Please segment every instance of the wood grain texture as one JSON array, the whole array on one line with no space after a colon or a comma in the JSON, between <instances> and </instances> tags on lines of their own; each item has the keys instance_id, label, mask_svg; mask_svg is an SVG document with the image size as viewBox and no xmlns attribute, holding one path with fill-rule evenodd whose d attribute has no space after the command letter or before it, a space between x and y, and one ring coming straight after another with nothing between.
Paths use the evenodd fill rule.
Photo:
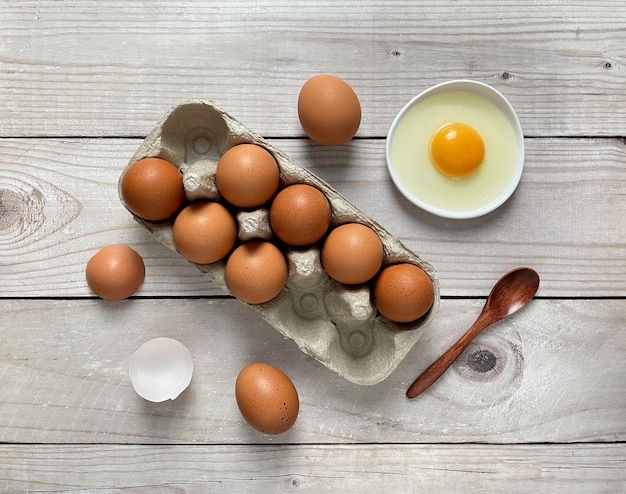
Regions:
<instances>
[{"instance_id":1,"label":"wood grain texture","mask_svg":"<svg viewBox=\"0 0 626 494\"><path fill-rule=\"evenodd\" d=\"M485 296L502 273L523 264L538 270L542 280L539 296L601 296L618 297L626 295L626 169L626 147L621 139L527 139L526 168L519 188L504 206L485 217L463 221L440 219L422 211L403 198L392 184L385 166L384 140L358 140L340 149L322 148L304 140L271 140L296 160L331 184L345 197L436 268L443 296ZM50 296L58 297L91 296L84 280L84 265L99 248L110 243L129 243L145 258L148 274L139 296L185 296L223 294L201 276L195 268L159 244L134 221L118 200L117 183L119 175L141 140L130 139L0 139L0 262L2 269L0 296L25 297Z\"/></svg>"},{"instance_id":2,"label":"wood grain texture","mask_svg":"<svg viewBox=\"0 0 626 494\"><path fill-rule=\"evenodd\" d=\"M0 350L0 442L21 443L255 444L488 442L493 443L521 443L619 441L626 440L626 361L614 357L626 353L626 342L620 333L626 316L625 300L534 300L518 314L484 331L445 375L415 401L404 398L408 384L469 327L482 307L482 300L443 300L439 315L397 369L382 384L365 387L349 383L308 356L237 301L192 299L129 300L118 302L32 299L28 300L0 300L0 325L3 329ZM263 361L280 367L295 383L301 399L300 416L293 429L279 436L265 436L251 429L240 416L234 398L234 381L241 367L253 361ZM145 341L162 335L178 339L191 350L194 360L194 377L190 388L176 400L160 404L148 403L136 395L127 376L130 356ZM493 368L477 365L478 352L488 352L495 358Z\"/></svg>"},{"instance_id":3,"label":"wood grain texture","mask_svg":"<svg viewBox=\"0 0 626 494\"><path fill-rule=\"evenodd\" d=\"M334 72L353 85L362 102L364 116L359 136L384 136L394 116L409 99L427 87L452 78L473 78L490 84L501 90L518 110L526 136L626 136L626 86L623 79L626 56L626 4L620 1L584 1L518 2L445 0L432 4L407 0L381 3L371 1L313 2L295 10L289 1L206 2L184 1L101 1L5 0L1 4L0 136L144 136L158 117L173 105L190 98L211 98L266 136L302 136L295 109L298 92L305 80L318 72Z\"/></svg>"},{"instance_id":4,"label":"wood grain texture","mask_svg":"<svg viewBox=\"0 0 626 494\"><path fill-rule=\"evenodd\" d=\"M371 493L388 492L392 485L394 492L507 492L538 494L559 492L582 493L617 493L626 490L626 447L622 445L574 445L545 446L443 445L372 445L366 450L356 445L334 446L323 445L259 446L93 446L87 445L75 446L0 446L0 462L6 466L0 486L5 492L59 492L204 493L209 492L254 493L305 492L334 493L338 491Z\"/></svg>"},{"instance_id":5,"label":"wood grain texture","mask_svg":"<svg viewBox=\"0 0 626 494\"><path fill-rule=\"evenodd\" d=\"M562 492L626 492L626 346L623 331L626 320L626 5L622 0L465 0L321 1L125 0L3 0L0 4L0 492L275 492L299 490L326 492ZM235 300L225 296L180 257L156 243L119 205L117 176L148 131L170 107L192 98L210 99L310 169L436 268L444 297L439 315L387 381L366 389L349 383L306 355ZM442 220L420 211L400 197L385 169L384 138L395 115L410 98L430 85L456 78L470 78L491 84L508 98L519 115L526 138L526 168L519 188L506 205L486 217L465 221ZM542 279L539 297L517 315L486 330L437 383L414 401L403 397L408 385L472 324L494 282L507 270L524 264L537 269ZM234 402L234 376L251 359L272 362L292 377L301 395L301 414L293 429L281 437L262 436L245 425ZM362 103L363 119L356 139L344 146L324 149L305 139L296 114L297 94L307 78L323 71L337 74L352 84ZM176 401L152 405L134 394L127 373L130 356L142 342L157 336L174 336L191 348L196 368L191 387ZM144 256L149 273L137 298L109 304L92 297L84 281L84 265L97 248L116 242L129 243Z\"/></svg>"}]
</instances>

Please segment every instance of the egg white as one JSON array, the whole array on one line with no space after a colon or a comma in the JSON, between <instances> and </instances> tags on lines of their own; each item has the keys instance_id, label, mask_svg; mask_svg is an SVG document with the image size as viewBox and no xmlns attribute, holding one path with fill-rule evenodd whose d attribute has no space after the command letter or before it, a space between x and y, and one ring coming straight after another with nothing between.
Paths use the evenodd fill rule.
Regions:
<instances>
[{"instance_id":1,"label":"egg white","mask_svg":"<svg viewBox=\"0 0 626 494\"><path fill-rule=\"evenodd\" d=\"M518 157L518 145L514 128L498 106L480 94L468 91L452 91L433 94L417 102L406 110L396 123L390 148L390 171L397 186L407 194L436 209L454 214L486 208L507 193L508 186L515 176ZM467 176L459 178L448 177L439 171L432 162L429 149L431 140L438 129L449 123L464 123L474 128L482 137L485 147L485 157L477 171Z\"/></svg>"}]
</instances>

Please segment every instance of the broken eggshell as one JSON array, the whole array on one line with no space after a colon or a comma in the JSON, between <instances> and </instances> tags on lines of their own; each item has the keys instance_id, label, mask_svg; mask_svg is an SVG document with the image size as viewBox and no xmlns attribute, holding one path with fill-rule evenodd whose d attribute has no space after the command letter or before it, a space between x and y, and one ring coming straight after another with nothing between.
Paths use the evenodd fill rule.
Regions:
<instances>
[{"instance_id":1,"label":"broken eggshell","mask_svg":"<svg viewBox=\"0 0 626 494\"><path fill-rule=\"evenodd\" d=\"M161 402L177 398L190 384L193 372L193 363L191 355L187 348L181 343L174 339L161 337L144 342L131 358L129 374L133 388L143 398L152 402Z\"/></svg>"},{"instance_id":2,"label":"broken eggshell","mask_svg":"<svg viewBox=\"0 0 626 494\"><path fill-rule=\"evenodd\" d=\"M360 223L373 229L380 237L384 250L383 267L402 262L414 264L424 270L433 282L434 300L429 312L413 323L396 323L382 316L373 306L370 285L347 286L330 279L320 262L320 242L305 248L280 247L290 268L286 285L276 298L266 303L247 305L284 336L293 340L301 350L351 382L362 385L373 385L387 378L418 340L424 329L437 314L439 303L439 286L433 267L407 248L397 239L344 198L328 184L305 168L297 164L282 151L208 101L193 100L174 107L159 121L130 159L128 166L145 157L156 156L174 163L182 175L187 201L209 200L223 201L216 184L215 173L218 161L227 150L238 144L253 143L263 147L271 153L278 163L280 174L280 190L294 184L308 184L320 190L329 201L332 210L331 229L347 223ZM233 212L238 222L238 243L255 239L275 241L268 219L268 205L254 209L240 209ZM135 216L136 220L152 233L156 239L175 252L176 248L172 238L173 219L159 222L148 221ZM224 277L226 259L210 264L196 264L197 268L229 294Z\"/></svg>"}]
</instances>

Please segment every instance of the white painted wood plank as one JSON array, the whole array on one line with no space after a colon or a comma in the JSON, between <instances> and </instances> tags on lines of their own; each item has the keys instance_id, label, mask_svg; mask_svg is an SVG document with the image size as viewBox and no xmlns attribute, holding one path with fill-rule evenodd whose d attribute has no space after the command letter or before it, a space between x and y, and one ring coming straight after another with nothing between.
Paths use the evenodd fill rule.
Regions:
<instances>
[{"instance_id":1,"label":"white painted wood plank","mask_svg":"<svg viewBox=\"0 0 626 494\"><path fill-rule=\"evenodd\" d=\"M303 140L276 140L272 142L336 188L345 197L436 268L443 295L485 296L502 273L520 265L531 265L542 275L541 296L626 296L626 166L626 147L621 139L526 139L527 157L521 184L510 201L494 213L474 220L459 221L440 219L422 211L403 198L391 183L385 166L384 140L359 140L337 150L320 147ZM139 296L189 296L222 294L190 265L158 243L131 218L118 199L117 185L119 175L141 140L132 139L0 139L0 262L2 266L0 297L91 296L84 279L84 264L100 247L112 243L127 243L135 247L146 260L148 274Z\"/></svg>"},{"instance_id":2,"label":"white painted wood plank","mask_svg":"<svg viewBox=\"0 0 626 494\"><path fill-rule=\"evenodd\" d=\"M534 300L516 316L485 331L459 360L437 383L415 400L407 400L404 394L410 382L467 329L481 309L482 300L442 300L440 313L402 363L384 382L368 388L349 383L297 349L292 343L235 300L129 300L115 303L93 300L4 300L0 302L0 443L202 443L206 444L449 443L467 442L520 443L626 441L626 343L622 332L626 315L626 300ZM291 377L300 393L301 411L294 428L280 436L264 436L251 429L240 416L234 398L234 381L241 367L254 360L275 364ZM190 348L196 368L191 386L178 400L160 404L147 403L133 392L127 373L130 356L145 341L160 336L174 337ZM470 365L471 356L481 349L496 357L495 369L477 370Z\"/></svg>"},{"instance_id":3,"label":"white painted wood plank","mask_svg":"<svg viewBox=\"0 0 626 494\"><path fill-rule=\"evenodd\" d=\"M494 85L509 98L518 112L527 135L617 136L626 134L626 89L623 66L626 53L626 4L618 0L601 1L521 2L439 0L435 5L412 0L388 2L312 2L302 5L286 1L199 2L191 1L42 1L4 0L0 5L2 67L0 71L0 136L98 136L143 135L167 108L188 98L212 98L266 136L302 136L296 113L297 94L304 81L314 73L329 72L342 76L354 86L363 104L363 121L359 136L384 136L394 115L413 95L431 85L449 79L472 78Z\"/></svg>"},{"instance_id":4,"label":"white painted wood plank","mask_svg":"<svg viewBox=\"0 0 626 494\"><path fill-rule=\"evenodd\" d=\"M575 445L525 446L462 445L458 446L424 445L360 445L330 446L297 445L273 447L250 446L240 447L214 445L186 447L87 446L54 445L0 446L0 462L5 472L0 482L0 488L7 492L110 492L157 493L174 492L197 493L215 492L244 493L270 493L298 491L323 493L350 492L378 493L383 492L510 492L536 494L559 492L580 493L617 493L626 490L626 446L622 445Z\"/></svg>"}]
</instances>

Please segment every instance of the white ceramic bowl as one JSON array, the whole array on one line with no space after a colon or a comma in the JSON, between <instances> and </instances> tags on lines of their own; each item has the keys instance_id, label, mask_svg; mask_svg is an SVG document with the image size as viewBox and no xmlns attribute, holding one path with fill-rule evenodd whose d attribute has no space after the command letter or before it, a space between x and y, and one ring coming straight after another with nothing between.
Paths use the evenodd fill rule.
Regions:
<instances>
[{"instance_id":1,"label":"white ceramic bowl","mask_svg":"<svg viewBox=\"0 0 626 494\"><path fill-rule=\"evenodd\" d=\"M386 146L386 155L388 170L395 185L408 200L424 210L441 217L459 219L479 217L493 211L505 202L514 192L520 180L524 164L524 139L520 123L512 106L502 94L492 87L480 82L469 80L453 80L436 85L422 92L407 103L395 118L389 130ZM486 166L490 142L485 141L485 162L470 178L452 179L437 171L424 150L437 128L423 128L424 118L441 119L440 126L451 121L445 121L444 113L454 112L457 107L460 115L477 118L483 111L493 127L491 134L506 135L510 144L507 148L506 159L493 160ZM400 152L398 147L401 140L407 151ZM446 204L446 197L454 198L454 205ZM432 191L437 187L441 187L441 193ZM470 108L475 101L478 110ZM413 133L406 133L411 124ZM411 146L421 151L413 153Z\"/></svg>"}]
</instances>

